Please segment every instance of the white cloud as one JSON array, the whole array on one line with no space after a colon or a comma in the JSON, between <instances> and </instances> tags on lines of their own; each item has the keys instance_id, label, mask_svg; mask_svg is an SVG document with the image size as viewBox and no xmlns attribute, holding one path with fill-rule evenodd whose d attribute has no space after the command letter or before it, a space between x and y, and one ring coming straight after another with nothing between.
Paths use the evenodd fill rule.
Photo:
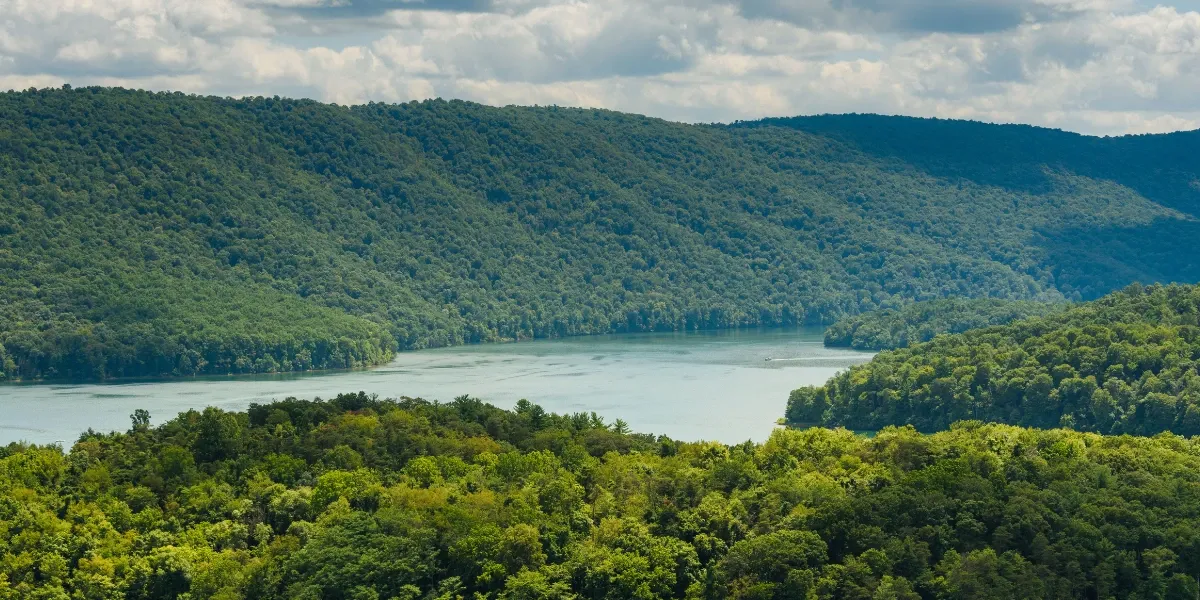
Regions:
<instances>
[{"instance_id":1,"label":"white cloud","mask_svg":"<svg viewBox=\"0 0 1200 600\"><path fill-rule=\"evenodd\" d=\"M229 95L266 94L305 96L341 103L459 97L495 104L553 104L605 107L682 120L710 121L825 112L876 112L1034 123L1096 133L1164 131L1200 127L1200 13L1167 6L1149 7L1121 0L519 0L0 0L0 88L97 84Z\"/></svg>"}]
</instances>

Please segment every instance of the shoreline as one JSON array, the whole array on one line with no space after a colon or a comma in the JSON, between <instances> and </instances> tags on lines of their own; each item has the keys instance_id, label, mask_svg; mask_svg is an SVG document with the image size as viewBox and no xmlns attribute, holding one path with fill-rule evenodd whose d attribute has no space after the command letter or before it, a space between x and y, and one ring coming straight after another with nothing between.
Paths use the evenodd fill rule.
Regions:
<instances>
[{"instance_id":1,"label":"shoreline","mask_svg":"<svg viewBox=\"0 0 1200 600\"><path fill-rule=\"evenodd\" d=\"M539 342L617 336L688 335L734 333L748 331L770 331L793 330L798 332L807 330L823 332L827 325L785 325L781 326L730 327L687 330L641 331L596 333L551 337L511 339L432 346L415 349L393 351L386 361L357 367L262 372L252 373L210 373L190 375L173 375L169 374L93 379L68 379L64 378L0 380L0 388L45 385L116 385L173 381L224 381L232 379L262 377L299 377L366 371L382 367L394 362L399 355L431 350L485 346L525 344Z\"/></svg>"}]
</instances>

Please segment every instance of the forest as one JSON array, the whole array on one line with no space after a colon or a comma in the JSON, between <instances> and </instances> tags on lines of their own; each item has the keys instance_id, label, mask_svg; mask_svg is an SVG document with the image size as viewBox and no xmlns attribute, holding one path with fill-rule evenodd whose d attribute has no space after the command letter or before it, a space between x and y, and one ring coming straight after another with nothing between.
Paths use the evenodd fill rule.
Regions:
<instances>
[{"instance_id":1,"label":"forest","mask_svg":"<svg viewBox=\"0 0 1200 600\"><path fill-rule=\"evenodd\" d=\"M239 411L193 410L154 426L149 412L137 410L127 432L83 433L71 448L14 444L0 448L0 599L402 599L609 600L681 598L898 600L1060 598L1191 600L1200 592L1200 441L1169 434L1146 437L1032 429L967 420L936 434L920 434L911 427L887 427L870 439L843 429L776 430L764 444L687 443L628 431L628 425L591 414L556 415L524 401L504 411L466 396L442 404L407 398L385 400L357 393L322 401L284 400Z\"/></svg>"},{"instance_id":2,"label":"forest","mask_svg":"<svg viewBox=\"0 0 1200 600\"><path fill-rule=\"evenodd\" d=\"M982 298L947 298L909 304L897 309L881 309L842 319L827 328L824 335L824 344L829 347L846 347L862 350L890 350L932 340L935 336L950 333L960 333L973 329L1006 324L1016 320L1037 316L1043 316L1064 308L1067 304Z\"/></svg>"},{"instance_id":3,"label":"forest","mask_svg":"<svg viewBox=\"0 0 1200 600\"><path fill-rule=\"evenodd\" d=\"M1100 139L1029 127L855 115L692 126L603 110L490 106L443 100L348 107L274 97L223 98L66 86L0 95L0 380L90 379L346 368L381 363L401 349L596 333L827 324L863 312L951 296L1048 301L1091 300L1133 282L1200 281L1192 240L1200 238L1197 133Z\"/></svg>"},{"instance_id":4,"label":"forest","mask_svg":"<svg viewBox=\"0 0 1200 600\"><path fill-rule=\"evenodd\" d=\"M818 424L870 431L891 425L909 425L926 432L942 430L961 420L974 419L1043 428L1066 427L1092 433L1153 435L1168 431L1187 436L1200 435L1200 286L1136 284L1098 300L1076 305L1050 315L939 337L927 342L879 354L871 361L838 374L823 386L795 389L788 401L786 420L793 424Z\"/></svg>"}]
</instances>

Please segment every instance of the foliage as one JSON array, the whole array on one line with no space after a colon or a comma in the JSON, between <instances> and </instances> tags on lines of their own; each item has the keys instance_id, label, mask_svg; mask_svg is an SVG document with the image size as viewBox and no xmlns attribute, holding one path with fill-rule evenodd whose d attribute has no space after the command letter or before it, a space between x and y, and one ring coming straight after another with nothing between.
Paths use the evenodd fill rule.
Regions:
<instances>
[{"instance_id":1,"label":"foliage","mask_svg":"<svg viewBox=\"0 0 1200 600\"><path fill-rule=\"evenodd\" d=\"M858 312L949 296L1055 300L1095 297L1133 281L1200 281L1191 241L1199 234L1190 206L1200 188L1174 184L1200 172L1185 134L1100 140L1035 129L853 117L812 133L790 122L721 125L687 125L598 110L482 106L458 101L346 107L278 98L227 99L100 88L37 90L0 94L0 361L0 378L20 379L240 373L356 366L384 361L397 349L591 333L827 323ZM898 137L928 138L923 128L956 143L968 138L978 147L1040 148L1037 161L991 177L1018 153L980 155L968 168L946 169L943 148L917 146L890 153ZM1109 148L1127 152L1144 175L1131 179ZM913 128L897 136L880 123ZM879 136L850 135L876 127Z\"/></svg>"},{"instance_id":2,"label":"foliage","mask_svg":"<svg viewBox=\"0 0 1200 600\"><path fill-rule=\"evenodd\" d=\"M1062 308L1062 304L980 298L981 299L948 298L910 304L898 309L882 309L843 319L832 325L825 332L825 345L831 347L849 347L861 350L882 350L902 348L912 344L930 341L937 335L948 333L960 333L972 329L1004 324L1034 316L1044 316Z\"/></svg>"},{"instance_id":3,"label":"foliage","mask_svg":"<svg viewBox=\"0 0 1200 600\"><path fill-rule=\"evenodd\" d=\"M507 412L464 396L448 404L347 394L326 402L289 399L240 412L191 411L154 429L136 412L129 433L84 434L71 450L14 444L0 450L0 598L268 599L451 598L501 599L754 598L968 599L985 598L1195 598L1200 564L1200 442L1167 434L1146 438L964 422L945 432L924 436L909 428L887 428L870 440L843 430L777 430L765 444L684 443L645 435L615 433L597 415L554 415L526 402Z\"/></svg>"},{"instance_id":4,"label":"foliage","mask_svg":"<svg viewBox=\"0 0 1200 600\"><path fill-rule=\"evenodd\" d=\"M1049 316L939 337L930 342L879 354L869 363L842 372L821 387L802 388L791 393L786 419L793 423L820 423L866 430L908 423L923 431L943 430L959 419L978 419L1039 427L1069 427L1085 431L1152 435L1164 431L1196 436L1200 429L1200 286L1148 286L1135 285L1096 301L1081 304Z\"/></svg>"}]
</instances>

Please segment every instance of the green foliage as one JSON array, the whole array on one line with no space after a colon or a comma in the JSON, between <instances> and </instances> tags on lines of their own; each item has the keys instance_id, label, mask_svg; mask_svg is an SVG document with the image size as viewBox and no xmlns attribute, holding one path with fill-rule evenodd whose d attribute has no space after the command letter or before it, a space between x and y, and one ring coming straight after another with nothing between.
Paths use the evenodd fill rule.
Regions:
<instances>
[{"instance_id":1,"label":"green foliage","mask_svg":"<svg viewBox=\"0 0 1200 600\"><path fill-rule=\"evenodd\" d=\"M1200 438L1116 436L965 422L939 434L923 435L910 428L886 428L870 440L839 429L777 430L765 444L690 443L610 431L596 415L554 415L523 402L521 411L504 411L465 396L447 404L349 394L326 401L285 400L237 413L191 411L152 429L139 417L127 433L84 434L67 455L59 448L12 444L0 449L0 598L273 599L462 599L533 600L686 598L927 600L1037 598L1194 598L1200 565ZM623 440L624 451L587 451L589 436L602 430ZM361 465L351 470L325 464L328 453L354 451Z\"/></svg>"},{"instance_id":2,"label":"green foliage","mask_svg":"<svg viewBox=\"0 0 1200 600\"><path fill-rule=\"evenodd\" d=\"M1085 431L1152 435L1166 430L1185 435L1200 435L1200 286L1133 286L1096 301L1077 305L1048 316L938 337L930 342L882 353L869 363L841 372L823 386L795 390L789 399L786 418L790 423L838 425L864 430L908 423L923 431L941 430L962 419L977 419L1040 427L1068 427Z\"/></svg>"},{"instance_id":3,"label":"green foliage","mask_svg":"<svg viewBox=\"0 0 1200 600\"><path fill-rule=\"evenodd\" d=\"M853 114L771 119L737 124L741 127L786 127L835 139L881 159L897 159L935 176L1000 187L1014 191L1043 191L1052 186L1056 172L1114 181L1170 208L1200 216L1200 188L1197 184L1195 147L1200 138L1200 130L1164 135L1139 135L1097 138L1069 132L1024 125L995 126L977 122L928 118L895 117Z\"/></svg>"},{"instance_id":4,"label":"green foliage","mask_svg":"<svg viewBox=\"0 0 1200 600\"><path fill-rule=\"evenodd\" d=\"M1194 254L1197 164L1186 134L1098 140L1044 130L868 117L699 127L597 110L484 106L446 101L347 107L276 98L227 99L88 88L0 93L0 379L77 378L244 373L362 366L387 360L395 350L464 343L613 332L828 323L859 312L950 296L1049 300L1092 298L1134 281L1200 281Z\"/></svg>"},{"instance_id":5,"label":"green foliage","mask_svg":"<svg viewBox=\"0 0 1200 600\"><path fill-rule=\"evenodd\" d=\"M1066 305L1040 302L988 299L947 298L910 304L899 309L882 309L843 319L832 325L825 331L825 345L831 347L849 347L861 350L885 350L901 348L917 343L930 341L937 335L948 333L961 333L972 329L1005 324L1024 318L1047 315L1062 309Z\"/></svg>"}]
</instances>

